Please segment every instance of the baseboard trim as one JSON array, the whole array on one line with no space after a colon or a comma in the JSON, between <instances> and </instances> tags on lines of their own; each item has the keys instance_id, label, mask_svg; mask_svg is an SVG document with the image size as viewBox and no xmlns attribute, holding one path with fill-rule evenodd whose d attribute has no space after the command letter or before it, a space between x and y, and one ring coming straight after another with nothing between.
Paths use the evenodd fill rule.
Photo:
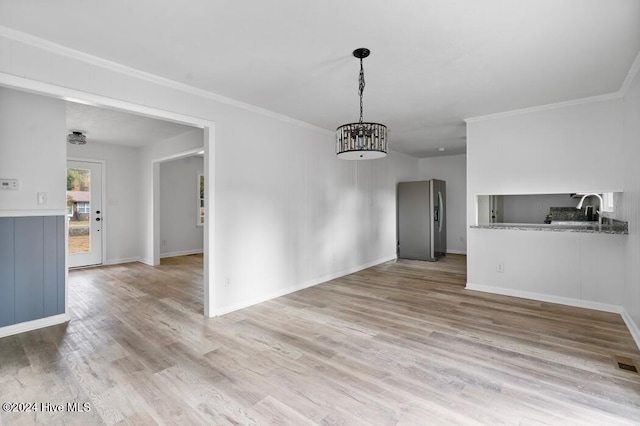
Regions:
<instances>
[{"instance_id":1,"label":"baseboard trim","mask_svg":"<svg viewBox=\"0 0 640 426\"><path fill-rule=\"evenodd\" d=\"M639 350L640 348L640 328L633 320L624 307L622 307L621 315L635 342Z\"/></svg>"},{"instance_id":2,"label":"baseboard trim","mask_svg":"<svg viewBox=\"0 0 640 426\"><path fill-rule=\"evenodd\" d=\"M213 316L220 316L258 304L270 300L323 283L341 277L390 261L398 259L393 255L347 269L336 273L330 274L307 281L296 285L290 286L272 293L235 304L229 305L216 309Z\"/></svg>"},{"instance_id":3,"label":"baseboard trim","mask_svg":"<svg viewBox=\"0 0 640 426\"><path fill-rule=\"evenodd\" d=\"M161 252L160 257L161 258L165 258L183 256L197 254L203 254L203 249L196 249L194 250L188 250L184 251L172 252L162 254Z\"/></svg>"},{"instance_id":4,"label":"baseboard trim","mask_svg":"<svg viewBox=\"0 0 640 426\"><path fill-rule=\"evenodd\" d=\"M571 306L613 313L620 314L628 329L639 350L640 348L640 329L627 312L623 306L615 305L583 300L543 294L523 291L470 283L466 283L466 289L470 290L534 300Z\"/></svg>"},{"instance_id":5,"label":"baseboard trim","mask_svg":"<svg viewBox=\"0 0 640 426\"><path fill-rule=\"evenodd\" d=\"M467 253L466 251L460 250L451 249L447 249L446 253L449 254L455 254L466 255Z\"/></svg>"},{"instance_id":6,"label":"baseboard trim","mask_svg":"<svg viewBox=\"0 0 640 426\"><path fill-rule=\"evenodd\" d=\"M26 332L59 324L70 321L70 316L67 314L61 314L36 320L29 321L0 328L0 338Z\"/></svg>"},{"instance_id":7,"label":"baseboard trim","mask_svg":"<svg viewBox=\"0 0 640 426\"><path fill-rule=\"evenodd\" d=\"M466 283L466 289L476 291L528 299L571 306L590 309L607 312L621 314L623 309L621 306L577 299L531 292L478 284Z\"/></svg>"},{"instance_id":8,"label":"baseboard trim","mask_svg":"<svg viewBox=\"0 0 640 426\"><path fill-rule=\"evenodd\" d=\"M130 258L112 259L108 260L103 264L106 265L113 265L127 263L137 262L141 262L143 260L139 257L132 257Z\"/></svg>"}]
</instances>

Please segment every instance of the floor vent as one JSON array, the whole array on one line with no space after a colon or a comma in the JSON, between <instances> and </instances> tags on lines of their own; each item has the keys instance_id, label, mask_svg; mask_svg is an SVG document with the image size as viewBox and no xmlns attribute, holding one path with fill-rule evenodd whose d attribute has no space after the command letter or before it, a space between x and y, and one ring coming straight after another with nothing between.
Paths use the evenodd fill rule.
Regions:
<instances>
[{"instance_id":1,"label":"floor vent","mask_svg":"<svg viewBox=\"0 0 640 426\"><path fill-rule=\"evenodd\" d=\"M617 355L613 355L614 364L617 369L637 374L640 374L638 364L634 359L628 357Z\"/></svg>"}]
</instances>

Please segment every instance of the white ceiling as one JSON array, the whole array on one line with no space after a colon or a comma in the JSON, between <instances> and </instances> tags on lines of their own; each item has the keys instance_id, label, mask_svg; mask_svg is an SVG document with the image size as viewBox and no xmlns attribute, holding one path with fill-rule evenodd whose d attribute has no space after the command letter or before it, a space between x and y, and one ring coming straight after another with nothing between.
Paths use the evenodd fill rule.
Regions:
<instances>
[{"instance_id":1,"label":"white ceiling","mask_svg":"<svg viewBox=\"0 0 640 426\"><path fill-rule=\"evenodd\" d=\"M138 115L71 102L66 102L67 128L71 131L82 131L87 137L87 144L96 142L134 147L141 147L191 131L196 128L175 123L150 118Z\"/></svg>"},{"instance_id":2,"label":"white ceiling","mask_svg":"<svg viewBox=\"0 0 640 426\"><path fill-rule=\"evenodd\" d=\"M437 147L446 147L445 154L465 152L465 118L558 102L618 91L640 49L640 0L368 0L242 0L196 0L182 1L161 0L111 1L85 0L3 0L0 4L0 24L87 53L267 109L331 130L358 119L357 75L359 64L350 54L357 47L368 47L373 53L364 62L367 86L364 95L364 119L387 124L391 130L391 149L420 157L439 155Z\"/></svg>"}]
</instances>

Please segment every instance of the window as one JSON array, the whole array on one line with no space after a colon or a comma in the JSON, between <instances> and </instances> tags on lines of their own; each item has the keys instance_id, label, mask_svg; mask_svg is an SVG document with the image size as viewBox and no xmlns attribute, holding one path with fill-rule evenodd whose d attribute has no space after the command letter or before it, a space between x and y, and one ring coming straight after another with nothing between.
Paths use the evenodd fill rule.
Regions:
<instances>
[{"instance_id":1,"label":"window","mask_svg":"<svg viewBox=\"0 0 640 426\"><path fill-rule=\"evenodd\" d=\"M90 203L88 202L78 202L77 211L79 213L90 213Z\"/></svg>"},{"instance_id":2,"label":"window","mask_svg":"<svg viewBox=\"0 0 640 426\"><path fill-rule=\"evenodd\" d=\"M204 176L203 171L198 171L197 176L197 183L198 195L196 208L197 214L196 220L197 218L196 226L203 226L205 218L205 207L204 196L205 192L204 185Z\"/></svg>"}]
</instances>

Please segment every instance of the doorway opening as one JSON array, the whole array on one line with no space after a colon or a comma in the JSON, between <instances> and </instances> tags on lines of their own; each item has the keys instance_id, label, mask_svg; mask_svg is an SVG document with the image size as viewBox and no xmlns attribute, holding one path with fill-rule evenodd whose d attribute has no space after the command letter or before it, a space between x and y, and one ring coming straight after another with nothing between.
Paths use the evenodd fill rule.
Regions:
<instances>
[{"instance_id":1,"label":"doorway opening","mask_svg":"<svg viewBox=\"0 0 640 426\"><path fill-rule=\"evenodd\" d=\"M172 193L180 195L191 194L190 199L170 204L171 211L184 213L182 207L188 208L189 213L175 216L169 223L174 229L172 236L164 238L167 247L174 247L168 255L200 254L200 275L204 282L202 287L208 287L205 269L208 262L204 240L207 226L196 226L196 216L200 211L200 197L196 188L196 170L204 175L209 167L205 163L206 147L210 133L202 127L120 110L66 101L68 131L80 129L86 137L86 145L67 144L67 158L75 161L69 168L67 181L69 238L68 263L69 267L102 264L107 265L137 261L152 266L159 266L160 235L156 230L159 225L159 200L168 194L157 189L157 164L177 158L193 157L190 173L182 168L168 180L176 184ZM103 203L82 201L88 197L90 183L96 184L89 177L100 173L90 171L88 165L94 161L102 162L104 178ZM97 233L104 240L102 260L79 264L74 259L98 252L93 248L100 244L94 240ZM191 245L184 246L186 230L191 232ZM200 305L207 307L207 301L202 301Z\"/></svg>"},{"instance_id":2,"label":"doorway opening","mask_svg":"<svg viewBox=\"0 0 640 426\"><path fill-rule=\"evenodd\" d=\"M191 126L203 129L204 175L209 183L206 196L207 220L204 225L203 272L204 316L211 317L215 315L213 302L214 292L214 282L209 278L214 276L214 261L213 254L209 247L213 247L214 235L213 219L215 194L214 189L214 176L209 171L209 166L214 164L215 152L215 123L212 121L133 103L51 84L27 79L16 79L6 75L0 75L0 85L15 90L25 91L72 102L108 109L126 112L133 114ZM68 317L68 297L65 297L64 315ZM153 231L145 236L151 240L150 246L154 246ZM68 295L68 279L65 277L65 295ZM66 214L66 209L62 209L58 214Z\"/></svg>"}]
</instances>

